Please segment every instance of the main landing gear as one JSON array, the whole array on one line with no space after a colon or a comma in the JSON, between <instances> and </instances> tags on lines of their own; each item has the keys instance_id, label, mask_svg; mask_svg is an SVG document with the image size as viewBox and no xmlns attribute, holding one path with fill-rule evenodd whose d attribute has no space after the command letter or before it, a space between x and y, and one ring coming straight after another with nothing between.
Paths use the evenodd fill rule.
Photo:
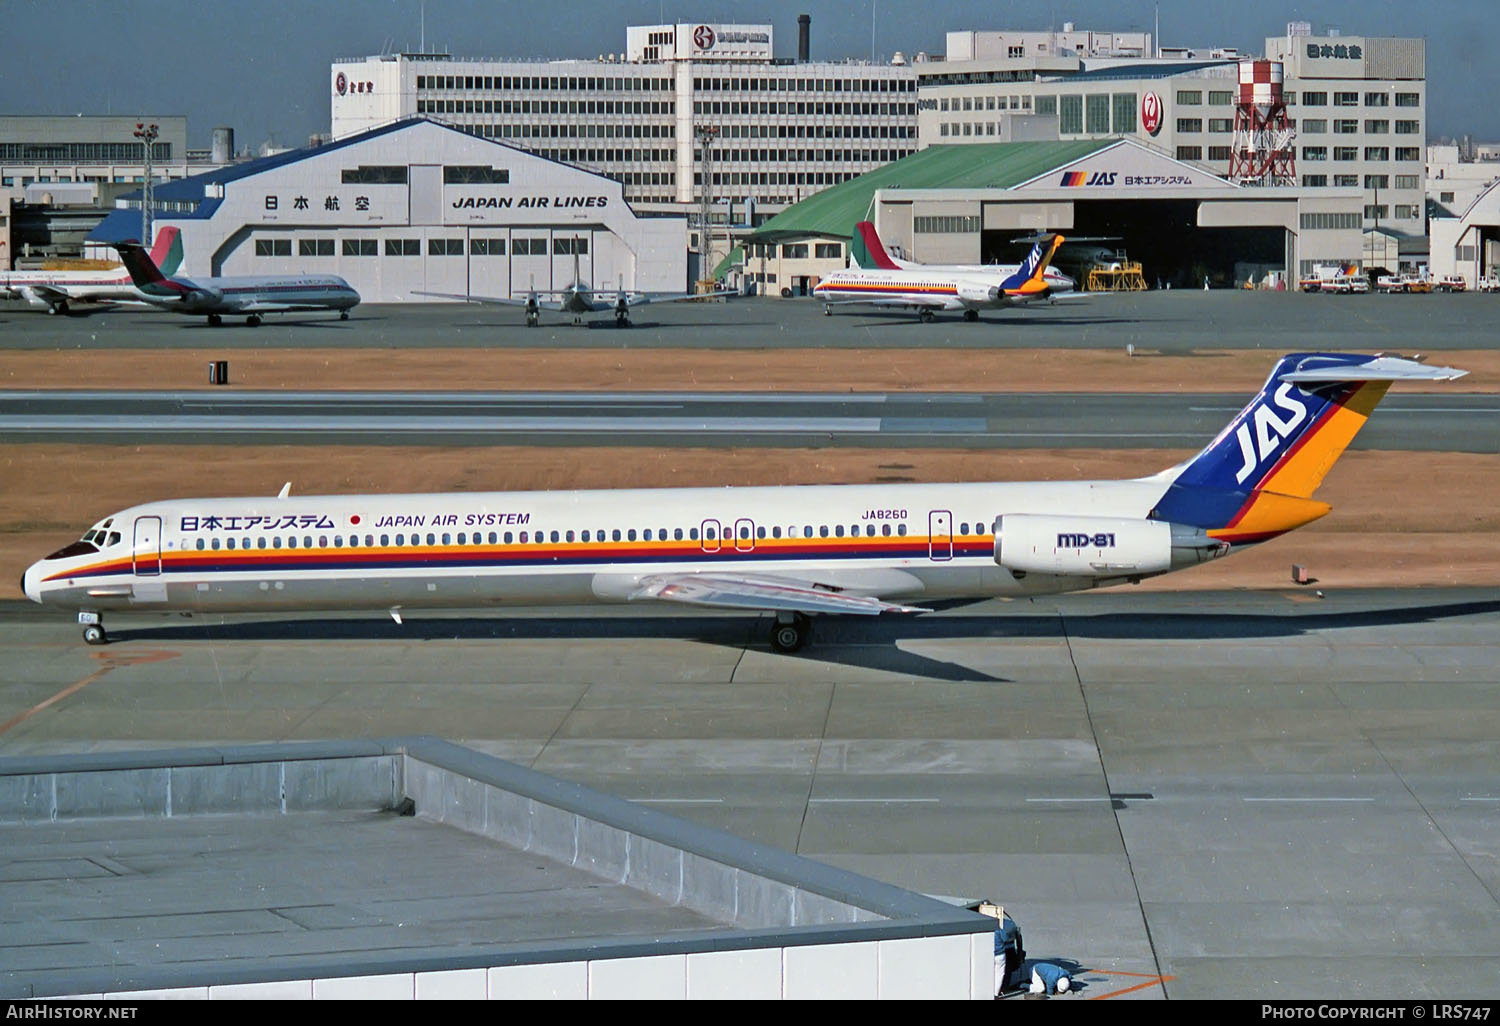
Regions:
<instances>
[{"instance_id":1,"label":"main landing gear","mask_svg":"<svg viewBox=\"0 0 1500 1026\"><path fill-rule=\"evenodd\" d=\"M975 322L979 320L979 313L975 310L965 310L963 315L965 321L971 322Z\"/></svg>"},{"instance_id":2,"label":"main landing gear","mask_svg":"<svg viewBox=\"0 0 1500 1026\"><path fill-rule=\"evenodd\" d=\"M806 646L810 639L811 631L811 619L804 613L778 613L776 621L772 626L770 634L770 642L773 649L783 653L795 652Z\"/></svg>"},{"instance_id":3,"label":"main landing gear","mask_svg":"<svg viewBox=\"0 0 1500 1026\"><path fill-rule=\"evenodd\" d=\"M83 640L88 644L95 646L108 644L109 640L102 623L102 619L98 613L89 611L80 611L78 615L78 621L82 629Z\"/></svg>"},{"instance_id":4,"label":"main landing gear","mask_svg":"<svg viewBox=\"0 0 1500 1026\"><path fill-rule=\"evenodd\" d=\"M213 327L218 327L222 325L222 316L217 314L207 315L207 323Z\"/></svg>"},{"instance_id":5,"label":"main landing gear","mask_svg":"<svg viewBox=\"0 0 1500 1026\"><path fill-rule=\"evenodd\" d=\"M349 318L349 314L348 310L342 310L339 314L339 319L342 321L347 321Z\"/></svg>"},{"instance_id":6,"label":"main landing gear","mask_svg":"<svg viewBox=\"0 0 1500 1026\"><path fill-rule=\"evenodd\" d=\"M251 314L246 319L246 325L253 327L257 327L262 323L262 319L259 315Z\"/></svg>"},{"instance_id":7,"label":"main landing gear","mask_svg":"<svg viewBox=\"0 0 1500 1026\"><path fill-rule=\"evenodd\" d=\"M630 322L628 313L622 310L618 310L615 315L616 321L616 326L620 328L630 328Z\"/></svg>"},{"instance_id":8,"label":"main landing gear","mask_svg":"<svg viewBox=\"0 0 1500 1026\"><path fill-rule=\"evenodd\" d=\"M924 308L919 311L919 320L923 323L931 323L934 319L934 313L928 309Z\"/></svg>"}]
</instances>

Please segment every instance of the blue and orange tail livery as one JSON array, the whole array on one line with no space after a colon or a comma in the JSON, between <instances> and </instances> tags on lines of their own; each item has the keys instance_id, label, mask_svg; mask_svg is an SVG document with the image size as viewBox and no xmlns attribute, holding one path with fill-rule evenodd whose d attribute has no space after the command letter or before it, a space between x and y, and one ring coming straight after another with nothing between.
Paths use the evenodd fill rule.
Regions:
<instances>
[{"instance_id":1,"label":"blue and orange tail livery","mask_svg":"<svg viewBox=\"0 0 1500 1026\"><path fill-rule=\"evenodd\" d=\"M902 269L889 255L880 239L873 223L865 220L857 223L851 238L850 258L854 266L863 269L898 270Z\"/></svg>"},{"instance_id":2,"label":"blue and orange tail livery","mask_svg":"<svg viewBox=\"0 0 1500 1026\"><path fill-rule=\"evenodd\" d=\"M1331 507L1310 497L1394 381L1449 380L1467 372L1445 367L1429 367L1409 359L1354 354L1306 353L1288 355L1279 360L1260 392L1203 451L1182 466L1152 514L1153 518L1198 526L1214 537L1236 544L1268 539L1323 516Z\"/></svg>"},{"instance_id":3,"label":"blue and orange tail livery","mask_svg":"<svg viewBox=\"0 0 1500 1026\"><path fill-rule=\"evenodd\" d=\"M1048 288L1044 280L1045 271L1064 240L1063 235L1055 234L1037 241L1025 260L1016 271L1001 284L1001 288L1007 292L1014 293L1018 292L1025 293L1040 291Z\"/></svg>"}]
</instances>

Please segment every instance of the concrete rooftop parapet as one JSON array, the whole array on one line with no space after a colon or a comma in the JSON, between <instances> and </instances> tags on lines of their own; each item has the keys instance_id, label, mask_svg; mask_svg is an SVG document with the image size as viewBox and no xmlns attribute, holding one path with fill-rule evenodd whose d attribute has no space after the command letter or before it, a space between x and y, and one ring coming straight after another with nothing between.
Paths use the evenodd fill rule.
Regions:
<instances>
[{"instance_id":1,"label":"concrete rooftop parapet","mask_svg":"<svg viewBox=\"0 0 1500 1026\"><path fill-rule=\"evenodd\" d=\"M0 948L18 955L0 975L0 998L126 994L232 996L227 987L338 997L358 980L382 979L397 992L420 996L453 974L485 971L486 997L515 993L511 969L626 964L620 959L675 966L710 957L758 960L764 977L750 993L803 994L824 959L854 966L889 993L923 993L923 978L943 979L946 996L986 996L992 921L955 906L686 821L438 739L397 738L0 759L0 864L26 868L14 913L0 914ZM587 969L583 996L625 996L644 979L632 973ZM409 852L444 852L450 836L480 867L439 870ZM168 832L128 824L154 818L183 824L210 859L174 847ZM271 877L215 880L210 871L221 850ZM156 867L150 885L132 874L132 859ZM382 881L355 883L345 879L344 864ZM347 941L356 928L369 931L368 953ZM144 944L157 921L167 944ZM203 923L200 942L178 924ZM381 915L383 901L401 907L401 916ZM383 857L385 841L407 856ZM546 887L520 877L545 873ZM496 854L484 857L482 841L494 842ZM915 954L911 942L935 945Z\"/></svg>"}]
</instances>

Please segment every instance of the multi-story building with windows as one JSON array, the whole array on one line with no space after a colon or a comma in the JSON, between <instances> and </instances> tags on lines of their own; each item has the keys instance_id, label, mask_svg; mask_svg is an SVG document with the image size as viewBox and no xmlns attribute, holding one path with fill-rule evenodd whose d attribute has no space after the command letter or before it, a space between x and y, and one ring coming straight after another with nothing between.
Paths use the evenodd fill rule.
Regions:
<instances>
[{"instance_id":1,"label":"multi-story building with windows","mask_svg":"<svg viewBox=\"0 0 1500 1026\"><path fill-rule=\"evenodd\" d=\"M912 65L809 60L805 22L798 59L773 57L771 25L679 24L629 27L626 51L616 59L532 61L463 59L444 54L401 54L336 61L331 70L332 134L336 138L417 114L618 180L631 206L644 211L696 212L702 197L704 168L708 165L716 220L745 221L747 204L768 215L819 191L916 150L916 76ZM702 139L707 130L713 134L706 161Z\"/></svg>"},{"instance_id":2,"label":"multi-story building with windows","mask_svg":"<svg viewBox=\"0 0 1500 1026\"><path fill-rule=\"evenodd\" d=\"M1109 33L949 33L947 60L917 63L920 145L1004 140L1005 118L1056 117L1056 139L1130 137L1178 158L1227 175L1234 129L1239 52L1176 50L1170 60L1155 55L1149 35ZM1424 39L1312 35L1307 23L1292 23L1286 36L1266 39L1264 57L1283 64L1283 91L1295 136L1297 181L1304 189L1362 188L1364 231L1389 237L1424 236L1426 92Z\"/></svg>"}]
</instances>

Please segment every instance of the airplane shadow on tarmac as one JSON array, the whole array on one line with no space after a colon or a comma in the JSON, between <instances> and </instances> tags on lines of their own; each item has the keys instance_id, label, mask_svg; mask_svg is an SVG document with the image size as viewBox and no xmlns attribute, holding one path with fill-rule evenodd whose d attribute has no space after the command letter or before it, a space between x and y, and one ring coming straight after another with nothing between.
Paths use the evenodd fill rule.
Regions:
<instances>
[{"instance_id":1,"label":"airplane shadow on tarmac","mask_svg":"<svg viewBox=\"0 0 1500 1026\"><path fill-rule=\"evenodd\" d=\"M1155 613L956 615L870 618L826 615L815 618L811 645L788 658L957 682L1008 683L1007 679L912 651L902 644L949 641L1072 640L1192 641L1278 639L1331 630L1409 625L1500 612L1500 600L1409 605L1328 613L1299 610L1283 614ZM112 630L112 640L151 643L198 641L240 642L325 641L409 642L452 640L586 641L671 639L694 641L736 649L768 647L769 618L693 616L647 617L420 615L409 615L402 626L376 614L367 619L299 617L218 624L201 622Z\"/></svg>"}]
</instances>

